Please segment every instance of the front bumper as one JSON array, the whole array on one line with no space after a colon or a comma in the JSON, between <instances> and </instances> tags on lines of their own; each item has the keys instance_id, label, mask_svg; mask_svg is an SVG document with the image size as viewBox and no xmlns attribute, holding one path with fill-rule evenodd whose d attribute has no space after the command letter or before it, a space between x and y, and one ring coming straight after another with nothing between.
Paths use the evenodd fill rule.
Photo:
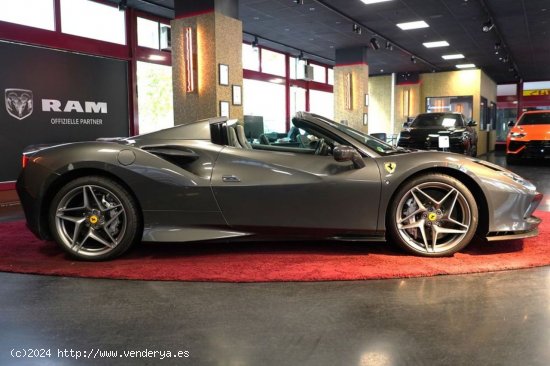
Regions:
<instances>
[{"instance_id":1,"label":"front bumper","mask_svg":"<svg viewBox=\"0 0 550 366\"><path fill-rule=\"evenodd\" d=\"M511 140L508 145L508 149L507 153L515 156L524 158L545 159L550 158L550 140L541 140L523 141Z\"/></svg>"},{"instance_id":2,"label":"front bumper","mask_svg":"<svg viewBox=\"0 0 550 366\"><path fill-rule=\"evenodd\" d=\"M539 205L543 197L543 193L536 193L527 208L521 221L522 222L517 222L512 225L508 231L507 229L489 232L485 238L489 241L510 240L527 238L537 236L539 232L538 227L542 221L541 219L533 215L534 212Z\"/></svg>"},{"instance_id":3,"label":"front bumper","mask_svg":"<svg viewBox=\"0 0 550 366\"><path fill-rule=\"evenodd\" d=\"M539 217L532 216L526 219L530 226L535 228L528 230L516 231L512 231L492 232L487 235L486 239L489 241L495 241L508 240L521 239L533 237L539 234L538 226L542 221Z\"/></svg>"}]
</instances>

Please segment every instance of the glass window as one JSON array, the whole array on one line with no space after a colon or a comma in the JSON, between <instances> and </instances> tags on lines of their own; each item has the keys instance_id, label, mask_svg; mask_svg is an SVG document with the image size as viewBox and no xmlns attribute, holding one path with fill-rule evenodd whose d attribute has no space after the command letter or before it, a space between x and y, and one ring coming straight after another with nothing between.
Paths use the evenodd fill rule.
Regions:
<instances>
[{"instance_id":1,"label":"glass window","mask_svg":"<svg viewBox=\"0 0 550 366\"><path fill-rule=\"evenodd\" d=\"M325 67L314 64L311 64L309 65L313 67L314 75L313 81L321 83L326 83L326 69Z\"/></svg>"},{"instance_id":2,"label":"glass window","mask_svg":"<svg viewBox=\"0 0 550 366\"><path fill-rule=\"evenodd\" d=\"M261 59L262 63L262 72L265 73L281 76L286 76L285 61L285 55L277 52L269 51L271 50L261 49L262 55Z\"/></svg>"},{"instance_id":3,"label":"glass window","mask_svg":"<svg viewBox=\"0 0 550 366\"><path fill-rule=\"evenodd\" d=\"M243 68L246 69L256 71L260 71L259 56L259 50L257 47L255 48L248 44L243 44L242 46Z\"/></svg>"},{"instance_id":4,"label":"glass window","mask_svg":"<svg viewBox=\"0 0 550 366\"><path fill-rule=\"evenodd\" d=\"M517 108L499 108L497 111L497 129L496 127L497 135L497 141L506 141L507 134L509 129L508 124L511 121L515 122L517 118Z\"/></svg>"},{"instance_id":5,"label":"glass window","mask_svg":"<svg viewBox=\"0 0 550 366\"><path fill-rule=\"evenodd\" d=\"M328 68L327 73L328 71L328 78L327 83L330 85L334 85L334 70L332 68Z\"/></svg>"},{"instance_id":6,"label":"glass window","mask_svg":"<svg viewBox=\"0 0 550 366\"><path fill-rule=\"evenodd\" d=\"M115 7L98 3L93 1L83 0L61 0L61 22L62 32L78 36L109 42L120 44L126 44L125 21L125 15L124 11L120 11Z\"/></svg>"},{"instance_id":7,"label":"glass window","mask_svg":"<svg viewBox=\"0 0 550 366\"><path fill-rule=\"evenodd\" d=\"M146 133L174 126L173 107L172 80L172 74L171 67L167 66L137 61L138 102L139 124L139 133Z\"/></svg>"},{"instance_id":8,"label":"glass window","mask_svg":"<svg viewBox=\"0 0 550 366\"><path fill-rule=\"evenodd\" d=\"M290 88L290 118L292 118L297 112L306 110L306 89L294 86Z\"/></svg>"},{"instance_id":9,"label":"glass window","mask_svg":"<svg viewBox=\"0 0 550 366\"><path fill-rule=\"evenodd\" d=\"M435 112L436 113L450 112L459 113L463 114L468 120L472 119L473 111L473 98L470 96L461 96L457 97L430 97L426 98L426 108L427 112L431 113Z\"/></svg>"},{"instance_id":10,"label":"glass window","mask_svg":"<svg viewBox=\"0 0 550 366\"><path fill-rule=\"evenodd\" d=\"M334 102L333 93L326 92L315 90L310 90L310 99L309 97L310 105L310 111L332 120L334 117Z\"/></svg>"},{"instance_id":11,"label":"glass window","mask_svg":"<svg viewBox=\"0 0 550 366\"><path fill-rule=\"evenodd\" d=\"M54 6L53 0L20 0L16 1L5 1L1 3L0 20L2 21L39 28L53 31L55 29Z\"/></svg>"},{"instance_id":12,"label":"glass window","mask_svg":"<svg viewBox=\"0 0 550 366\"><path fill-rule=\"evenodd\" d=\"M138 45L144 47L159 49L159 26L158 22L143 18L138 17L137 20Z\"/></svg>"},{"instance_id":13,"label":"glass window","mask_svg":"<svg viewBox=\"0 0 550 366\"><path fill-rule=\"evenodd\" d=\"M243 79L243 106L244 114L248 116L263 116L264 132L286 132L285 103L285 85L266 82L248 79Z\"/></svg>"}]
</instances>

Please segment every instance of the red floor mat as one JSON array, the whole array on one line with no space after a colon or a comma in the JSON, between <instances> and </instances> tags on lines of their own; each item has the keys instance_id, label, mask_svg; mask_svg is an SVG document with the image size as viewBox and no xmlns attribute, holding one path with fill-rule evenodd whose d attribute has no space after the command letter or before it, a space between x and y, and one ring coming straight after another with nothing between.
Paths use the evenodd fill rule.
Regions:
<instances>
[{"instance_id":1,"label":"red floor mat","mask_svg":"<svg viewBox=\"0 0 550 366\"><path fill-rule=\"evenodd\" d=\"M11 272L80 277L125 279L242 282L352 280L431 276L436 275L474 273L550 265L550 213L538 211L536 215L543 219L538 237L528 239L489 243L473 242L465 251L450 258L421 258L403 254L384 243L344 243L332 242L310 243L287 243L147 244L141 244L123 257L114 261L94 263L74 261L65 255L54 243L37 240L26 228L24 222L20 221L0 224L0 271Z\"/></svg>"}]
</instances>

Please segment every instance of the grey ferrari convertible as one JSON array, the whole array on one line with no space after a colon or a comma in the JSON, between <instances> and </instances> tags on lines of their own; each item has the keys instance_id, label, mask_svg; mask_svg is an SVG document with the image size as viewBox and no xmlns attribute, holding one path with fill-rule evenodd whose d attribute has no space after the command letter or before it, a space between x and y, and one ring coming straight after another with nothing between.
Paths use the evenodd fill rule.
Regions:
<instances>
[{"instance_id":1,"label":"grey ferrari convertible","mask_svg":"<svg viewBox=\"0 0 550 366\"><path fill-rule=\"evenodd\" d=\"M360 132L317 115L301 112L294 116L292 137L262 144L247 140L242 125L224 118L212 118L140 136L27 149L23 157L23 169L16 185L29 227L40 239L53 239L72 256L89 261L116 258L137 242L189 242L220 240L295 240L328 239L347 241L389 241L416 255L435 257L451 255L465 247L476 234L491 241L536 236L540 220L532 215L542 198L533 184L500 167L477 159L450 153L408 150L394 147Z\"/></svg>"}]
</instances>

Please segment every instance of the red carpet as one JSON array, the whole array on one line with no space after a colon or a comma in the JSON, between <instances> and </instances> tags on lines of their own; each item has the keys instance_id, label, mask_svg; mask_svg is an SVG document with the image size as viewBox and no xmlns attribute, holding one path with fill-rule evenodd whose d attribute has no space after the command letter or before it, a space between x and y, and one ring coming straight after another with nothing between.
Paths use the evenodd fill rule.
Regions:
<instances>
[{"instance_id":1,"label":"red carpet","mask_svg":"<svg viewBox=\"0 0 550 366\"><path fill-rule=\"evenodd\" d=\"M421 258L403 254L384 243L342 243L332 242L310 243L273 243L173 244L142 244L120 259L108 262L90 263L70 260L53 242L39 241L28 231L22 221L0 224L0 271L37 274L99 278L155 280L208 281L239 282L356 280L472 273L545 266L550 264L550 213L538 211L536 215L543 219L539 236L535 238L493 243L473 242L466 251L449 258Z\"/></svg>"}]
</instances>

